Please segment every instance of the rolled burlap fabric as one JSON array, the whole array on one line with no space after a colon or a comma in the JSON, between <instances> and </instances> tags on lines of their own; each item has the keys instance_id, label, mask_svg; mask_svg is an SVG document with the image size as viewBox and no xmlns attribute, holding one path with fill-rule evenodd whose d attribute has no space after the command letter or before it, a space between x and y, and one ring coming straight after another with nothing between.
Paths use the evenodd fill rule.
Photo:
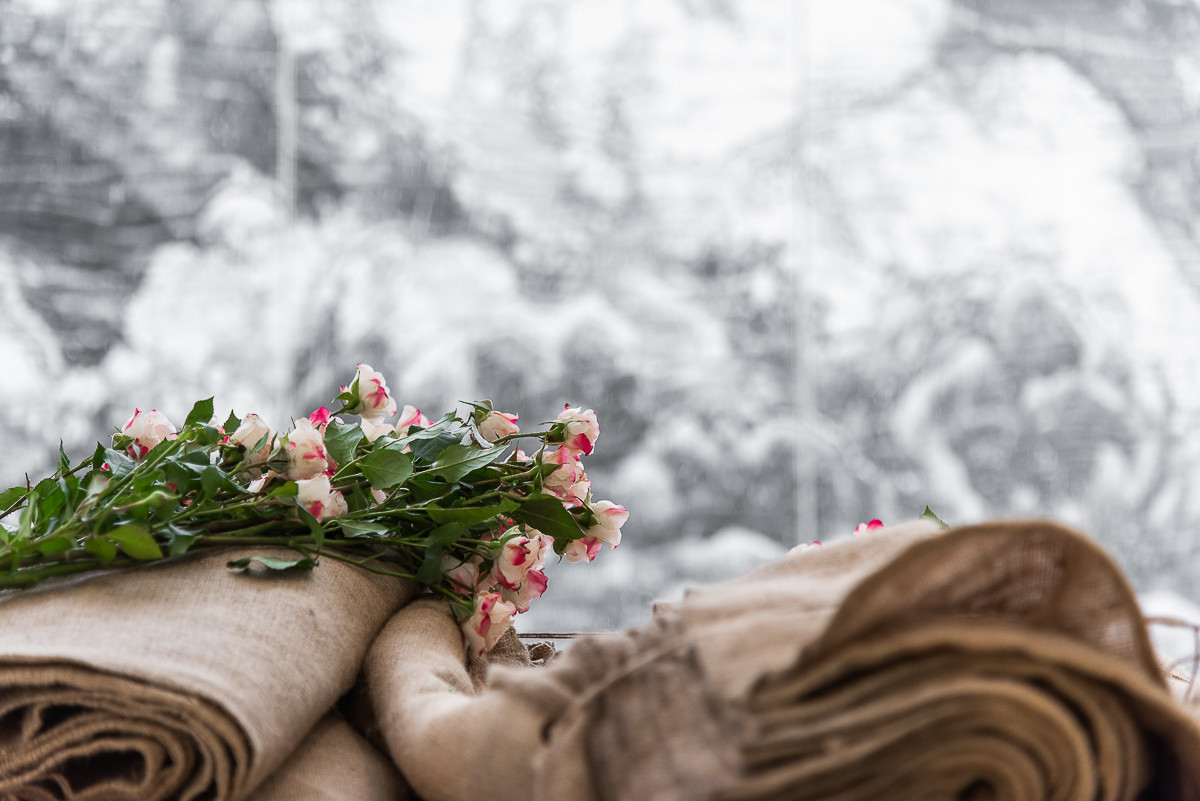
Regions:
<instances>
[{"instance_id":1,"label":"rolled burlap fabric","mask_svg":"<svg viewBox=\"0 0 1200 801\"><path fill-rule=\"evenodd\" d=\"M391 761L372 746L344 720L333 712L320 720L285 761L253 794L249 801L407 801L412 797L404 781Z\"/></svg>"},{"instance_id":2,"label":"rolled burlap fabric","mask_svg":"<svg viewBox=\"0 0 1200 801\"><path fill-rule=\"evenodd\" d=\"M225 561L244 552L209 551L127 570L77 577L0 595L0 799L126 799L141 801L244 798L283 762L356 677L363 655L382 624L415 593L414 585L325 559L311 573L230 572ZM262 548L243 554L289 556L290 550Z\"/></svg>"},{"instance_id":3,"label":"rolled burlap fabric","mask_svg":"<svg viewBox=\"0 0 1200 801\"><path fill-rule=\"evenodd\" d=\"M385 736L397 764L427 801L524 798L545 801L700 801L704 799L889 799L1119 801L1200 798L1200 730L1194 709L1169 693L1131 589L1111 559L1084 536L1047 522L1003 522L948 530L924 522L885 529L794 554L740 579L690 595L640 630L580 640L546 669L495 669L481 693L472 690L449 612L431 603L403 610L387 625L365 666ZM416 659L402 657L420 639L433 644Z\"/></svg>"}]
</instances>

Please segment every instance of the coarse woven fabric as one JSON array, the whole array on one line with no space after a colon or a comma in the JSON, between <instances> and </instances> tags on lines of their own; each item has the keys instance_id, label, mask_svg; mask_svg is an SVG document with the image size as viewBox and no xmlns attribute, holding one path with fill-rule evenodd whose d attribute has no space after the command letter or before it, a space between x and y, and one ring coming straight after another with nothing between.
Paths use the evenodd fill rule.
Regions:
<instances>
[{"instance_id":1,"label":"coarse woven fabric","mask_svg":"<svg viewBox=\"0 0 1200 801\"><path fill-rule=\"evenodd\" d=\"M1141 801L1149 799L1200 801L1200 726L1195 705L1168 691L1133 593L1115 564L1089 538L1051 522L1008 521L945 530L926 522L882 529L796 553L725 585L694 592L638 630L579 640L546 669L494 668L481 692L472 687L448 610L431 603L402 610L386 627L367 660L374 701L396 725L386 739L399 766L428 801L525 798L540 801L627 801L944 799L948 801ZM419 641L436 643L417 660L402 658Z\"/></svg>"},{"instance_id":2,"label":"coarse woven fabric","mask_svg":"<svg viewBox=\"0 0 1200 801\"><path fill-rule=\"evenodd\" d=\"M332 712L322 718L285 761L252 795L250 801L407 801L412 797L404 781L391 761L355 732L348 723Z\"/></svg>"},{"instance_id":3,"label":"coarse woven fabric","mask_svg":"<svg viewBox=\"0 0 1200 801\"><path fill-rule=\"evenodd\" d=\"M0 799L135 799L139 801L243 798L275 770L353 682L371 640L385 621L416 592L412 583L369 573L327 558L314 570L296 575L256 569L247 574L226 569L228 559L243 555L289 556L287 549L206 551L130 569L75 577L0 596Z\"/></svg>"}]
</instances>

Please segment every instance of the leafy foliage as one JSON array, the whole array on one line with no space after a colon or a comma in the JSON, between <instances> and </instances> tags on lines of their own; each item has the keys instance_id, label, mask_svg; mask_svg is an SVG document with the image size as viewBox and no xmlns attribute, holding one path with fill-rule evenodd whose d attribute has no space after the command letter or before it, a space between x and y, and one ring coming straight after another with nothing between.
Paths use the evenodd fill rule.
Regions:
<instances>
[{"instance_id":1,"label":"leafy foliage","mask_svg":"<svg viewBox=\"0 0 1200 801\"><path fill-rule=\"evenodd\" d=\"M544 444L548 433L515 434L490 443L477 428L488 407L469 403L466 416L450 413L432 425L368 439L363 427L334 418L324 409L287 436L267 434L249 446L226 435L243 422L231 412L221 429L213 426L213 400L196 402L181 429L160 439L144 438L128 426L73 466L63 450L55 473L31 486L17 486L0 492L0 522L11 517L17 524L0 526L0 587L28 587L51 577L158 560L197 550L233 546L284 546L296 552L296 557L246 556L230 560L229 568L246 569L256 563L272 571L312 570L322 557L347 562L377 573L417 580L456 601L462 614L470 613L462 587L449 586L443 574L443 557L491 568L514 529L532 538L543 532L560 555L571 542L584 539L596 519L586 499L562 499L543 492L548 467L507 447L510 440L523 436ZM289 475L287 465L303 434L328 466L323 474ZM324 498L344 502L336 510L305 495L313 482L324 482ZM270 458L256 456L270 444Z\"/></svg>"}]
</instances>

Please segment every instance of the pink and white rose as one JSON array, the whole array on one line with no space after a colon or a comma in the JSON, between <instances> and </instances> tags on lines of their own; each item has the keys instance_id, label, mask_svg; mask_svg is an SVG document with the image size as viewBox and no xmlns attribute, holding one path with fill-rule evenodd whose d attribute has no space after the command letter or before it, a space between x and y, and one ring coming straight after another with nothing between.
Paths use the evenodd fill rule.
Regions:
<instances>
[{"instance_id":1,"label":"pink and white rose","mask_svg":"<svg viewBox=\"0 0 1200 801\"><path fill-rule=\"evenodd\" d=\"M422 428L425 428L431 425L431 421L422 414L420 410L410 405L405 405L401 411L400 416L395 425L395 431L398 437L403 437L407 435L410 428L414 426Z\"/></svg>"},{"instance_id":2,"label":"pink and white rose","mask_svg":"<svg viewBox=\"0 0 1200 801\"><path fill-rule=\"evenodd\" d=\"M134 415L122 426L122 433L134 441L126 448L133 459L141 459L155 446L163 441L176 439L177 430L165 415L155 410L144 412L135 408Z\"/></svg>"},{"instance_id":3,"label":"pink and white rose","mask_svg":"<svg viewBox=\"0 0 1200 801\"><path fill-rule=\"evenodd\" d=\"M388 436L395 433L395 429L392 424L379 420L375 420L363 417L360 421L360 427L364 434L368 442L374 442L382 436Z\"/></svg>"},{"instance_id":4,"label":"pink and white rose","mask_svg":"<svg viewBox=\"0 0 1200 801\"><path fill-rule=\"evenodd\" d=\"M582 482L588 482L587 476L574 452L564 446L542 453L540 463L546 465L557 465L554 471L543 477L543 491L564 499L586 496L587 489L590 485L576 488Z\"/></svg>"},{"instance_id":5,"label":"pink and white rose","mask_svg":"<svg viewBox=\"0 0 1200 801\"><path fill-rule=\"evenodd\" d=\"M243 417L239 426L228 438L229 444L239 447L247 451L265 438L264 444L256 452L246 454L246 465L255 466L265 463L269 457L272 445L272 432L270 427L258 414L250 413Z\"/></svg>"},{"instance_id":6,"label":"pink and white rose","mask_svg":"<svg viewBox=\"0 0 1200 801\"><path fill-rule=\"evenodd\" d=\"M589 508L598 521L587 529L588 538L594 538L609 544L610 549L616 548L621 542L621 528L627 520L629 515L627 509L608 500L601 500L590 504Z\"/></svg>"},{"instance_id":7,"label":"pink and white rose","mask_svg":"<svg viewBox=\"0 0 1200 801\"><path fill-rule=\"evenodd\" d=\"M442 558L442 568L443 572L449 580L457 589L466 593L471 593L477 588L480 582L480 569L482 561L481 557L474 555L465 560L445 553Z\"/></svg>"},{"instance_id":8,"label":"pink and white rose","mask_svg":"<svg viewBox=\"0 0 1200 801\"><path fill-rule=\"evenodd\" d=\"M584 410L580 407L572 407L568 404L558 416L556 422L563 425L564 446L577 454L588 455L592 453L595 442L599 434L599 427L596 414L592 409Z\"/></svg>"},{"instance_id":9,"label":"pink and white rose","mask_svg":"<svg viewBox=\"0 0 1200 801\"><path fill-rule=\"evenodd\" d=\"M348 510L348 506L342 493L332 489L329 476L321 475L314 478L296 481L298 489L297 502L319 521L325 518L345 514Z\"/></svg>"},{"instance_id":10,"label":"pink and white rose","mask_svg":"<svg viewBox=\"0 0 1200 801\"><path fill-rule=\"evenodd\" d=\"M359 364L356 374L349 387L352 398L346 412L357 414L364 418L378 421L395 414L397 409L396 401L391 397L384 376L366 364Z\"/></svg>"},{"instance_id":11,"label":"pink and white rose","mask_svg":"<svg viewBox=\"0 0 1200 801\"><path fill-rule=\"evenodd\" d=\"M603 540L596 537L587 537L570 542L564 550L563 555L569 562L593 561L602 548Z\"/></svg>"},{"instance_id":12,"label":"pink and white rose","mask_svg":"<svg viewBox=\"0 0 1200 801\"><path fill-rule=\"evenodd\" d=\"M505 600L499 592L491 592L476 597L473 614L462 625L463 630L470 653L475 657L492 648L504 633L511 627L513 615L517 612L515 604Z\"/></svg>"},{"instance_id":13,"label":"pink and white rose","mask_svg":"<svg viewBox=\"0 0 1200 801\"><path fill-rule=\"evenodd\" d=\"M518 588L514 590L502 587L499 591L504 598L515 606L517 614L529 611L531 601L541 597L547 588L548 580L545 574L540 570L529 570Z\"/></svg>"},{"instance_id":14,"label":"pink and white rose","mask_svg":"<svg viewBox=\"0 0 1200 801\"><path fill-rule=\"evenodd\" d=\"M519 433L519 428L515 421L519 420L519 415L495 411L490 411L478 425L478 430L481 437L487 441L493 443L502 438Z\"/></svg>"},{"instance_id":15,"label":"pink and white rose","mask_svg":"<svg viewBox=\"0 0 1200 801\"><path fill-rule=\"evenodd\" d=\"M287 457L288 466L284 475L288 480L299 481L313 478L325 472L329 467L329 459L324 447L323 432L315 427L306 417L296 421L295 428L282 438L282 447Z\"/></svg>"},{"instance_id":16,"label":"pink and white rose","mask_svg":"<svg viewBox=\"0 0 1200 801\"><path fill-rule=\"evenodd\" d=\"M887 527L878 518L867 523L860 523L856 528L854 532L856 534L863 533L875 529Z\"/></svg>"},{"instance_id":17,"label":"pink and white rose","mask_svg":"<svg viewBox=\"0 0 1200 801\"><path fill-rule=\"evenodd\" d=\"M530 536L517 536L506 540L493 567L492 573L499 585L510 590L517 590L530 570L540 570L544 565L548 538L536 532L530 532Z\"/></svg>"}]
</instances>

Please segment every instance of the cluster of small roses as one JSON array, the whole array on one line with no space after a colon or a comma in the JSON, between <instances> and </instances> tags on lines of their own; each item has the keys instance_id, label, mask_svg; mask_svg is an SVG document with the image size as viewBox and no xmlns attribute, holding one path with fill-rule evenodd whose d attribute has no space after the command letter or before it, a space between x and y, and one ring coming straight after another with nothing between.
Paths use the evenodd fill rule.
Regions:
<instances>
[{"instance_id":1,"label":"cluster of small roses","mask_svg":"<svg viewBox=\"0 0 1200 801\"><path fill-rule=\"evenodd\" d=\"M553 537L507 518L485 538L492 546L465 556L443 554L441 567L452 589L474 607L471 615L462 624L471 651L477 655L491 648L511 625L515 614L527 611L531 602L546 590L545 559L555 550ZM558 499L584 531L582 537L559 544L559 553L570 562L593 561L605 543L617 548L628 511L610 500L591 500L591 484L580 459L592 453L600 431L595 411L567 405L544 435L534 434L544 445L532 456L518 449L506 460L508 464L529 466L523 473L533 477L533 490ZM342 493L330 484L339 467L325 447L325 434L331 420L346 425L323 406L280 436L256 414L246 414L231 434L215 421L210 424L224 435L220 443L238 448L244 455L241 466L256 476L246 488L260 494L275 478L296 483L296 501L318 521L348 513L348 504ZM432 424L416 407L404 406L396 423L397 405L382 374L361 363L352 381L341 389L342 413L359 415L363 438L370 444L383 437L400 439ZM138 461L160 442L175 437L176 429L162 413L136 411L120 432L128 439L127 452ZM478 405L471 418L482 447L495 447L521 435L517 416ZM379 489L369 490L376 503L383 503L388 495Z\"/></svg>"},{"instance_id":2,"label":"cluster of small roses","mask_svg":"<svg viewBox=\"0 0 1200 801\"><path fill-rule=\"evenodd\" d=\"M453 585L474 601L474 612L462 626L473 654L477 655L491 648L509 628L514 615L528 610L530 602L544 594L548 580L543 570L547 556L553 549L553 539L527 526L511 525L495 537L503 544L489 571L478 553L464 560L446 556L442 566ZM543 448L533 458L518 449L509 461L541 466L541 491L562 501L564 507L577 512L588 524L585 537L568 542L561 554L570 562L593 561L605 542L613 549L621 543L621 528L629 517L626 508L607 500L592 501L590 481L579 460L593 451L600 430L595 411L567 405L559 414L544 441L558 446L552 449ZM485 438L514 436L518 433L517 416L493 411L477 417L477 427Z\"/></svg>"}]
</instances>

